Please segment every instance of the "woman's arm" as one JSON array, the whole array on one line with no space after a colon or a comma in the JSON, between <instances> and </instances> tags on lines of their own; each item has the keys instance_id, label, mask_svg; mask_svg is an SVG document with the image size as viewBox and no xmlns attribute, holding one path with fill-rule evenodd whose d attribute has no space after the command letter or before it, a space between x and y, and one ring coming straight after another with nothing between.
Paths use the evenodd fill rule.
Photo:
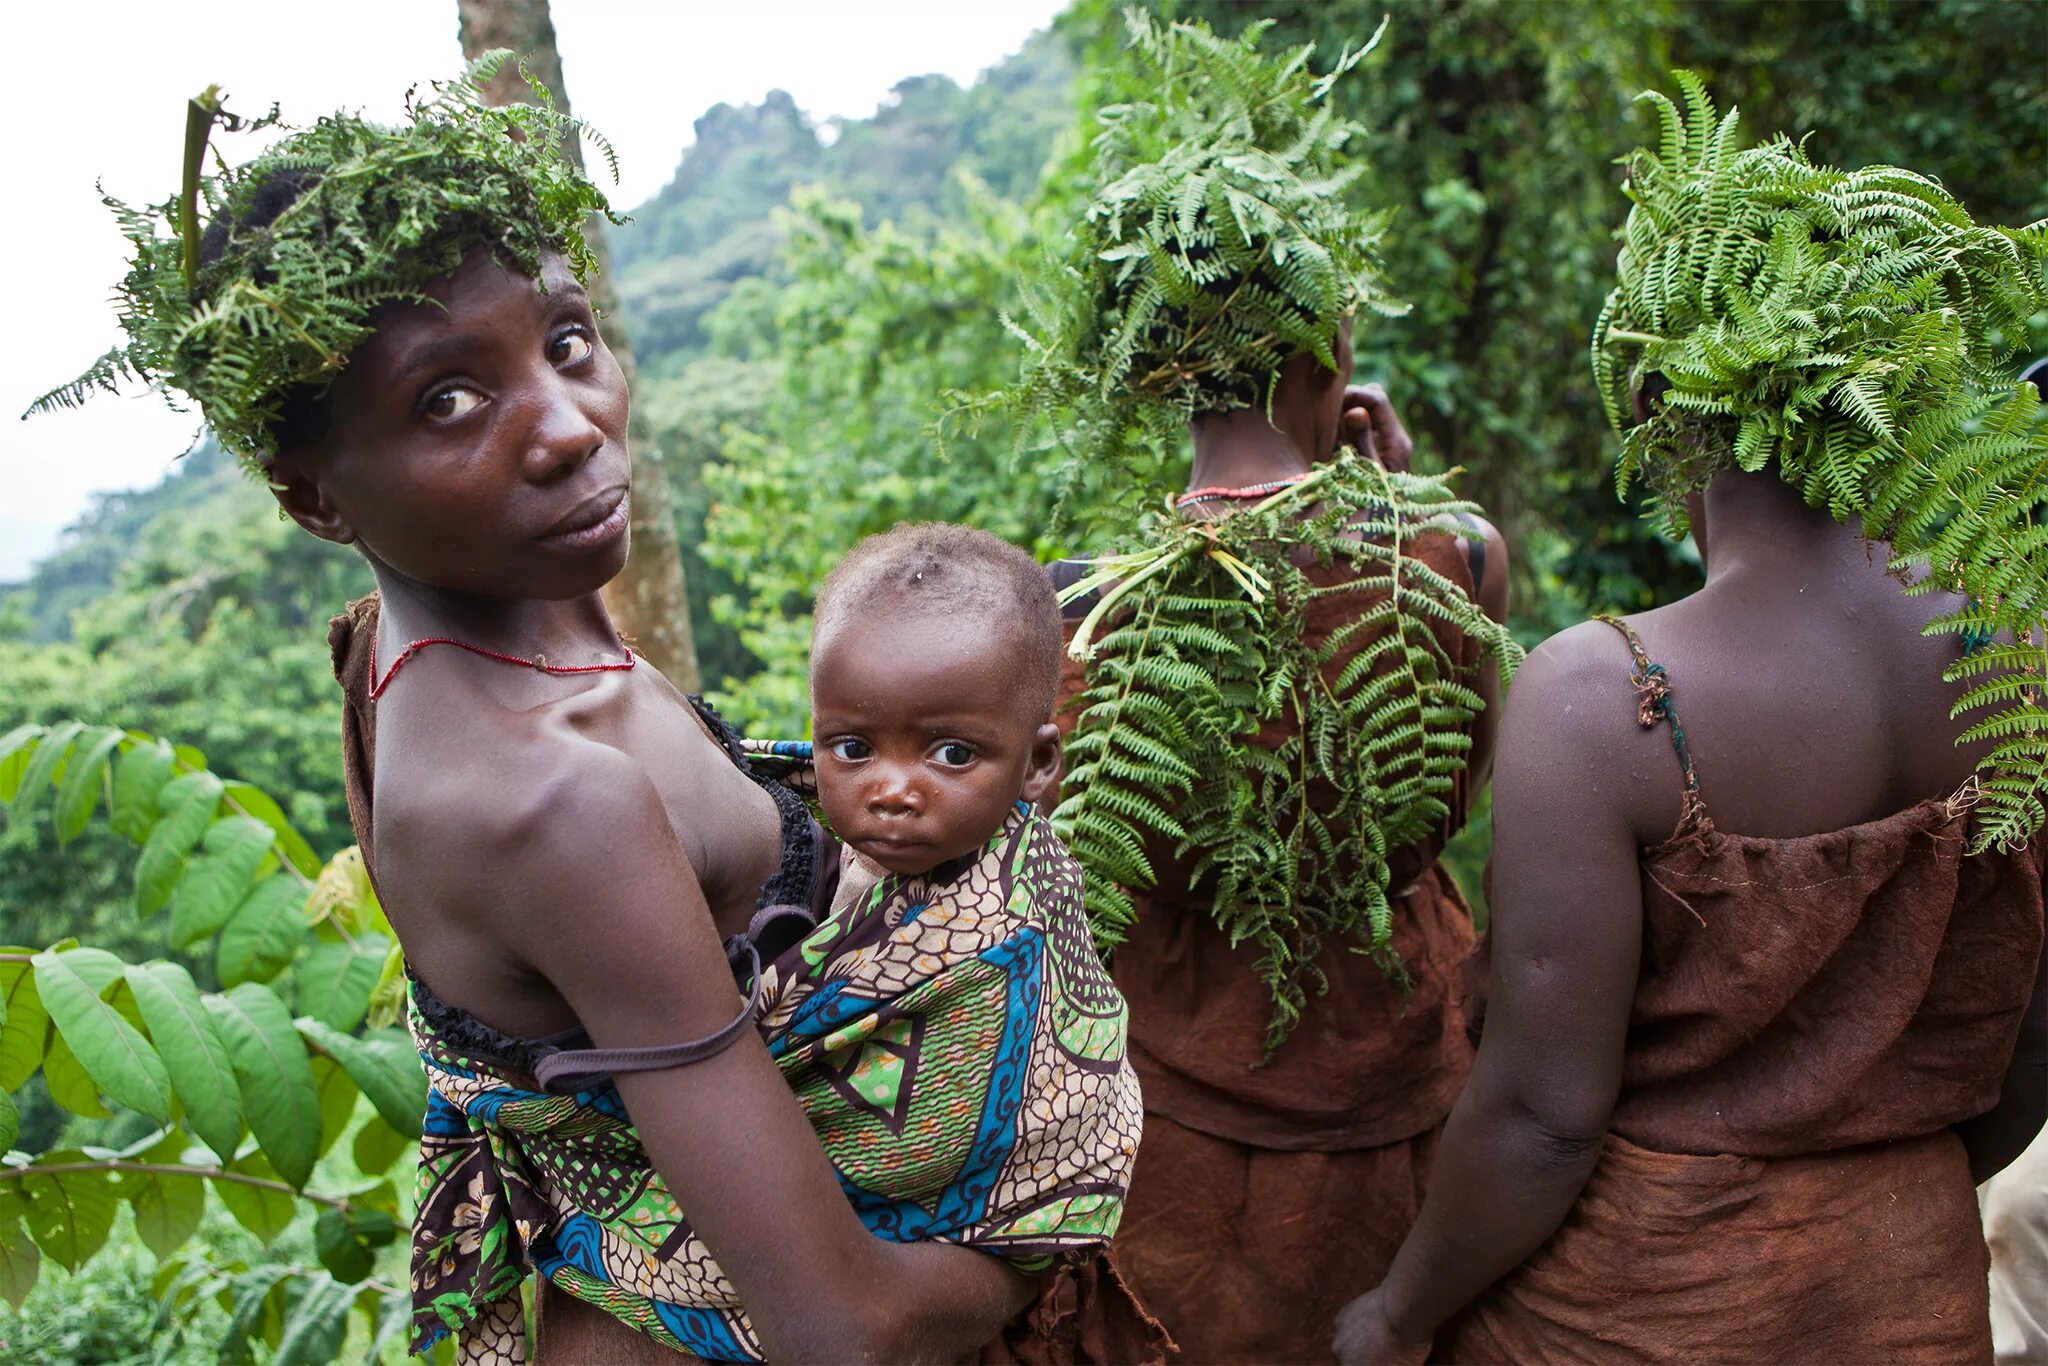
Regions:
<instances>
[{"instance_id":1,"label":"woman's arm","mask_svg":"<svg viewBox=\"0 0 2048 1366\"><path fill-rule=\"evenodd\" d=\"M733 1285L773 1360L956 1360L988 1342L1033 1293L1030 1283L992 1257L942 1243L894 1244L872 1237L852 1210L801 1107L758 1037L749 1032L724 1053L695 1065L618 1076L616 1084L654 1165ZM705 901L656 790L636 761L606 746L572 737L533 748L523 780L508 773L467 817L465 869L486 875L441 893L560 992L597 1048L659 1046L704 1036L727 1024L743 1006Z\"/></svg>"},{"instance_id":2,"label":"woman's arm","mask_svg":"<svg viewBox=\"0 0 2048 1366\"><path fill-rule=\"evenodd\" d=\"M1421 1360L1439 1326L1553 1235L1598 1160L1621 1079L1624 1038L1639 967L1642 916L1637 859L1640 823L1676 813L1679 782L1673 759L1649 751L1669 739L1639 732L1618 637L1602 641L1595 623L1557 637L1530 656L1512 691L1495 780L1492 972L1484 1037L1472 1076L1450 1117L1435 1158L1427 1200L1381 1286L1348 1306L1339 1317L1336 1350L1345 1361ZM1650 785L1657 777L1671 790L1666 801Z\"/></svg>"},{"instance_id":3,"label":"woman's arm","mask_svg":"<svg viewBox=\"0 0 2048 1366\"><path fill-rule=\"evenodd\" d=\"M2003 1084L2000 1102L1987 1113L1955 1126L1969 1154L1973 1180L1981 1184L2016 1160L2048 1123L2048 944L2044 944L2043 956L2032 991L2030 1003Z\"/></svg>"}]
</instances>

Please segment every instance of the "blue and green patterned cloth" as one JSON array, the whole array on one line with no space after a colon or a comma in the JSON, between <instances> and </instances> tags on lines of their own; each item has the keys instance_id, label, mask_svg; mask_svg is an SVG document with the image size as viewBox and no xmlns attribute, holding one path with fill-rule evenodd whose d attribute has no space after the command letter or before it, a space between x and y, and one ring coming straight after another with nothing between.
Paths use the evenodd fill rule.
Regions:
<instances>
[{"instance_id":1,"label":"blue and green patterned cloth","mask_svg":"<svg viewBox=\"0 0 2048 1366\"><path fill-rule=\"evenodd\" d=\"M1045 822L1020 802L980 854L942 878L889 876L761 970L758 1029L807 1113L852 1205L875 1236L896 1241L942 1240L985 1251L1027 1271L1091 1259L1116 1232L1138 1145L1142 1112L1136 1076L1126 1058L1126 1006L1094 952L1082 912L1080 870ZM482 1062L465 1041L430 1025L416 994L410 1021L432 1085L422 1150L413 1255L414 1351L455 1333L465 1362L511 1363L526 1360L518 1286L533 1271L670 1347L715 1360L761 1361L761 1344L727 1280L650 1163L610 1082L570 1095L545 1094L528 1078Z\"/></svg>"}]
</instances>

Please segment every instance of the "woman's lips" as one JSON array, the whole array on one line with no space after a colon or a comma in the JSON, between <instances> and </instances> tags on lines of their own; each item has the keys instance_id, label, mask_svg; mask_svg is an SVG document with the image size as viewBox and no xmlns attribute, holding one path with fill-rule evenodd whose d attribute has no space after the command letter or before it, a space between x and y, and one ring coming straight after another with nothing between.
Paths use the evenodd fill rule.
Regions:
<instances>
[{"instance_id":1,"label":"woman's lips","mask_svg":"<svg viewBox=\"0 0 2048 1366\"><path fill-rule=\"evenodd\" d=\"M581 551L603 546L625 533L629 521L630 505L627 488L621 485L588 499L538 540L543 544L555 548Z\"/></svg>"}]
</instances>

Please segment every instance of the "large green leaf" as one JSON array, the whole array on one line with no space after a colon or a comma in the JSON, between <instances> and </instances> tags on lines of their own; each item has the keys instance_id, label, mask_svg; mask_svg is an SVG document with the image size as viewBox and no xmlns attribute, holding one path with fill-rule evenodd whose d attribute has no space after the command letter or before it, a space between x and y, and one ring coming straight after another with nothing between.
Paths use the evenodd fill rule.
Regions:
<instances>
[{"instance_id":1,"label":"large green leaf","mask_svg":"<svg viewBox=\"0 0 2048 1366\"><path fill-rule=\"evenodd\" d=\"M421 1132L429 1088L416 1048L405 1032L391 1027L360 1036L344 1034L311 1017L301 1017L296 1023L302 1035L342 1065L390 1126L408 1137L417 1138Z\"/></svg>"},{"instance_id":2,"label":"large green leaf","mask_svg":"<svg viewBox=\"0 0 2048 1366\"><path fill-rule=\"evenodd\" d=\"M182 1141L175 1129L135 1158L159 1170L123 1172L118 1188L131 1204L138 1236L160 1261L167 1258L188 1240L204 1216L206 1179L196 1172L161 1170L182 1165Z\"/></svg>"},{"instance_id":3,"label":"large green leaf","mask_svg":"<svg viewBox=\"0 0 2048 1366\"><path fill-rule=\"evenodd\" d=\"M43 1073L45 1084L52 1099L63 1108L87 1118L108 1118L111 1113L101 1101L97 1087L61 1033L53 1030L49 1035L47 1051L43 1060Z\"/></svg>"},{"instance_id":4,"label":"large green leaf","mask_svg":"<svg viewBox=\"0 0 2048 1366\"><path fill-rule=\"evenodd\" d=\"M105 786L104 778L110 754L123 737L123 732L113 728L102 728L75 747L59 788L55 815L56 831L60 844L67 844L85 828Z\"/></svg>"},{"instance_id":5,"label":"large green leaf","mask_svg":"<svg viewBox=\"0 0 2048 1366\"><path fill-rule=\"evenodd\" d=\"M48 1033L48 1015L41 1005L30 963L26 961L0 962L0 1028L0 1091L12 1091L24 1084L43 1062ZM34 950L10 946L0 951L12 955L32 955Z\"/></svg>"},{"instance_id":6,"label":"large green leaf","mask_svg":"<svg viewBox=\"0 0 2048 1366\"><path fill-rule=\"evenodd\" d=\"M11 1149L19 1134L19 1114L11 1095L4 1091L0 1091L0 1153Z\"/></svg>"},{"instance_id":7,"label":"large green leaf","mask_svg":"<svg viewBox=\"0 0 2048 1366\"><path fill-rule=\"evenodd\" d=\"M29 1202L23 1218L33 1239L45 1254L69 1270L75 1270L104 1245L119 1203L111 1173L104 1171L47 1172L42 1169L91 1161L85 1153L67 1150L44 1154L18 1177Z\"/></svg>"},{"instance_id":8,"label":"large green leaf","mask_svg":"<svg viewBox=\"0 0 2048 1366\"><path fill-rule=\"evenodd\" d=\"M287 861L307 878L317 877L321 867L320 860L310 845L292 825L274 799L260 789L246 782L230 781L225 784L223 795L242 813L264 824L276 834L278 847Z\"/></svg>"},{"instance_id":9,"label":"large green leaf","mask_svg":"<svg viewBox=\"0 0 2048 1366\"><path fill-rule=\"evenodd\" d=\"M123 975L123 965L113 954L95 948L75 948L63 952L38 954L34 961L39 996L64 1039L99 1089L117 1103L141 1112L161 1124L170 1120L172 1091L168 1071L151 1043L99 994Z\"/></svg>"},{"instance_id":10,"label":"large green leaf","mask_svg":"<svg viewBox=\"0 0 2048 1366\"><path fill-rule=\"evenodd\" d=\"M275 839L273 830L257 821L237 816L216 821L205 833L199 852L188 860L173 892L170 940L174 947L185 949L219 931L246 897Z\"/></svg>"},{"instance_id":11,"label":"large green leaf","mask_svg":"<svg viewBox=\"0 0 2048 1366\"><path fill-rule=\"evenodd\" d=\"M182 966L165 960L128 967L125 975L193 1132L225 1161L233 1158L242 1134L241 1097L229 1052L189 973Z\"/></svg>"},{"instance_id":12,"label":"large green leaf","mask_svg":"<svg viewBox=\"0 0 2048 1366\"><path fill-rule=\"evenodd\" d=\"M307 888L295 878L281 871L255 885L221 931L216 966L224 986L249 981L269 981L290 964L307 932L303 911Z\"/></svg>"},{"instance_id":13,"label":"large green leaf","mask_svg":"<svg viewBox=\"0 0 2048 1366\"><path fill-rule=\"evenodd\" d=\"M33 820L35 806L84 728L83 723L74 721L56 726L43 737L28 764L19 788L13 799L12 810L16 819Z\"/></svg>"},{"instance_id":14,"label":"large green leaf","mask_svg":"<svg viewBox=\"0 0 2048 1366\"><path fill-rule=\"evenodd\" d=\"M315 1081L320 1118L319 1152L323 1157L347 1129L354 1116L357 1102L361 1094L360 1088L339 1063L327 1056L315 1055L310 1062Z\"/></svg>"},{"instance_id":15,"label":"large green leaf","mask_svg":"<svg viewBox=\"0 0 2048 1366\"><path fill-rule=\"evenodd\" d=\"M44 727L32 723L18 726L0 737L0 804L11 803L14 799L33 753L30 746L46 732Z\"/></svg>"},{"instance_id":16,"label":"large green leaf","mask_svg":"<svg viewBox=\"0 0 2048 1366\"><path fill-rule=\"evenodd\" d=\"M310 1176L317 1154L320 1131L317 1097L308 1055L283 1002L265 985L243 982L220 994L208 994L202 999L228 1049L250 1129L279 1174L294 1187L302 1187Z\"/></svg>"},{"instance_id":17,"label":"large green leaf","mask_svg":"<svg viewBox=\"0 0 2048 1366\"><path fill-rule=\"evenodd\" d=\"M15 1215L0 1216L0 1294L19 1311L38 1278L41 1254Z\"/></svg>"},{"instance_id":18,"label":"large green leaf","mask_svg":"<svg viewBox=\"0 0 2048 1366\"><path fill-rule=\"evenodd\" d=\"M135 880L137 911L147 917L167 903L185 865L185 860L213 822L223 787L221 780L210 772L186 773L166 783L159 797L164 814L151 830L136 867Z\"/></svg>"},{"instance_id":19,"label":"large green leaf","mask_svg":"<svg viewBox=\"0 0 2048 1366\"><path fill-rule=\"evenodd\" d=\"M316 943L296 970L299 1011L343 1032L353 1031L364 1019L392 942L384 934L364 933L352 943L337 941Z\"/></svg>"},{"instance_id":20,"label":"large green leaf","mask_svg":"<svg viewBox=\"0 0 2048 1366\"><path fill-rule=\"evenodd\" d=\"M267 1245L290 1224L298 1208L298 1201L291 1193L268 1183L281 1181L279 1174L260 1152L252 1152L225 1166L227 1172L255 1179L257 1183L217 1177L213 1183L215 1191L234 1218Z\"/></svg>"},{"instance_id":21,"label":"large green leaf","mask_svg":"<svg viewBox=\"0 0 2048 1366\"><path fill-rule=\"evenodd\" d=\"M352 1146L352 1156L358 1170L368 1177L389 1173L402 1157L414 1150L415 1142L391 1127L380 1115L372 1114L357 1131Z\"/></svg>"},{"instance_id":22,"label":"large green leaf","mask_svg":"<svg viewBox=\"0 0 2048 1366\"><path fill-rule=\"evenodd\" d=\"M173 747L165 740L131 736L139 742L123 754L116 766L109 825L117 832L138 844L146 839L159 814L158 795L176 771Z\"/></svg>"}]
</instances>

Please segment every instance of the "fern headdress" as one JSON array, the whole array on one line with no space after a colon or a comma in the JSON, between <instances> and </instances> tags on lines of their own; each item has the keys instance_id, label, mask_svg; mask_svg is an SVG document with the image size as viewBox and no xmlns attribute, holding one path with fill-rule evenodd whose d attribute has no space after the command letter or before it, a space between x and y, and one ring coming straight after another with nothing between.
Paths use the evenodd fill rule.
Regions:
<instances>
[{"instance_id":1,"label":"fern headdress","mask_svg":"<svg viewBox=\"0 0 2048 1366\"><path fill-rule=\"evenodd\" d=\"M1468 670L1433 630L1448 622L1511 668L1515 644L1458 586L1416 556L1417 538L1461 529L1462 504L1442 478L1393 473L1347 453L1262 503L1217 522L1187 523L1166 507L1069 594L1103 594L1071 646L1091 666L1067 752L1069 769L1054 824L1084 867L1088 912L1102 943L1118 942L1155 881L1154 857L1191 854L1219 924L1250 952L1275 998L1266 1044L1277 1048L1323 981L1317 961L1327 944L1368 952L1398 978L1404 971L1392 944L1389 856L1443 828L1481 701ZM1342 154L1358 129L1332 115L1324 96L1373 46L1345 54L1321 77L1310 72L1311 47L1273 58L1256 50L1264 24L1226 41L1198 23L1163 26L1133 12L1128 100L1107 107L1091 150L1095 190L1070 258L1035 296L1024 378L1006 401L1056 420L1078 415L1081 443L1096 458L1181 443L1190 417L1270 403L1274 378L1294 356L1312 355L1334 370L1340 325L1362 307L1389 311L1372 254L1384 218L1352 212L1343 195L1364 168ZM1362 612L1328 635L1310 629L1310 611L1334 594L1356 595ZM1269 724L1285 737L1269 749L1258 738Z\"/></svg>"},{"instance_id":2,"label":"fern headdress","mask_svg":"<svg viewBox=\"0 0 2048 1366\"><path fill-rule=\"evenodd\" d=\"M1617 488L1641 482L1674 535L1685 530L1684 499L1724 468L1776 469L1812 503L1891 549L1891 569L1915 590L1960 592L1969 604L1928 627L1962 635L1967 648L1947 677L1978 679L1955 710L1995 709L1963 732L1960 743L1995 742L1983 764L1975 849L2022 842L2042 827L2048 778L2048 662L2042 628L2048 609L2048 529L2039 524L2043 488L2048 488L2048 428L2034 387L2016 383L2009 362L2031 316L2048 305L2048 222L2014 230L1980 225L1934 180L1887 165L1847 171L1815 164L1787 137L1742 148L1735 109L1719 116L1697 75L1677 72L1683 104L1647 91L1660 119L1661 143L1629 155L1618 281L1593 329L1593 365L1609 418L1622 437ZM1632 421L1635 394L1653 398L1645 422Z\"/></svg>"},{"instance_id":3,"label":"fern headdress","mask_svg":"<svg viewBox=\"0 0 2048 1366\"><path fill-rule=\"evenodd\" d=\"M1363 129L1333 112L1325 97L1374 48L1386 26L1319 76L1311 70L1312 44L1277 58L1257 50L1270 21L1252 24L1236 40L1219 37L1202 22L1164 24L1133 9L1126 12L1132 58L1117 69L1090 148L1086 176L1094 192L1065 255L1025 292L1026 318L1006 321L1029 350L1023 377L1004 401L1024 411L1078 420L1062 434L1089 457L1119 457L1155 438L1170 439L1195 414L1247 408L1267 401L1274 376L1292 355L1311 353L1332 369L1339 325L1362 307L1394 315L1403 310L1383 295L1375 253L1386 216L1357 214L1344 201L1365 166L1344 154Z\"/></svg>"},{"instance_id":4,"label":"fern headdress","mask_svg":"<svg viewBox=\"0 0 2048 1366\"><path fill-rule=\"evenodd\" d=\"M28 413L80 404L91 395L139 378L174 403L180 393L195 402L222 444L254 471L271 451L273 432L293 391L329 382L369 334L368 317L381 303L423 300L426 284L453 271L471 248L487 244L507 265L537 276L544 251L559 251L582 281L596 264L580 230L590 213L609 213L605 196L558 152L566 139L591 131L554 107L544 88L531 82L539 103L489 107L480 91L512 55L500 50L477 60L456 81L433 83L428 99L407 98L407 122L391 128L342 111L290 135L244 166L202 173L214 125L233 131L270 125L278 113L247 121L225 112L216 86L189 104L183 183L177 198L140 208L106 197L135 258L114 299L128 344L105 355L78 379L40 398ZM233 226L283 179L299 192L271 222L229 231L219 251L201 255L202 218ZM614 168L610 148L591 134Z\"/></svg>"}]
</instances>

